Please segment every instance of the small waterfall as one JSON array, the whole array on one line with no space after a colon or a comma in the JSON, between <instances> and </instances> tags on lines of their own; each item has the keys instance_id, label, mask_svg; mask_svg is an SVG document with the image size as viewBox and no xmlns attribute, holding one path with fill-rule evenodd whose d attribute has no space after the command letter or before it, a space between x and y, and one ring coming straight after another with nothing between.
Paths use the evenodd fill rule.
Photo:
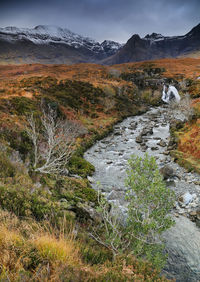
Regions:
<instances>
[{"instance_id":1,"label":"small waterfall","mask_svg":"<svg viewBox=\"0 0 200 282\"><path fill-rule=\"evenodd\" d=\"M177 89L174 86L170 85L169 86L167 92L166 91L166 87L164 84L163 89L162 96L162 100L166 103L171 103L169 102L174 101L179 102L180 100L180 96Z\"/></svg>"}]
</instances>

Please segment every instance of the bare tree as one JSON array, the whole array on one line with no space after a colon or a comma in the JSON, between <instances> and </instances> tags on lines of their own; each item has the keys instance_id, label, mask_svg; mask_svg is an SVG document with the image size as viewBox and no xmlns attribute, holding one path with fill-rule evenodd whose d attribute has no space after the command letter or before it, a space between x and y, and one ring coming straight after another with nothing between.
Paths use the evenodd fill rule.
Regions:
<instances>
[{"instance_id":1,"label":"bare tree","mask_svg":"<svg viewBox=\"0 0 200 282\"><path fill-rule=\"evenodd\" d=\"M45 173L62 173L66 172L66 165L68 162L71 155L75 148L75 141L77 136L81 133L83 133L81 126L76 123L72 121L66 120L62 120L57 117L56 111L49 107L46 111L44 109L42 115L40 119L41 121L41 125L40 132L35 119L32 114L28 119L29 126L26 130L30 139L32 140L34 149L34 157L33 168L36 172Z\"/></svg>"}]
</instances>

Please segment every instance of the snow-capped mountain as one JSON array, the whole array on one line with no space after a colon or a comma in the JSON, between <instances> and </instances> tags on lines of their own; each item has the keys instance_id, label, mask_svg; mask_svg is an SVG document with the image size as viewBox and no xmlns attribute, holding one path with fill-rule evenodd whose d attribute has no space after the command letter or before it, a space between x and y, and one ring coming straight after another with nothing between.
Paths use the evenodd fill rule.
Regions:
<instances>
[{"instance_id":1,"label":"snow-capped mountain","mask_svg":"<svg viewBox=\"0 0 200 282\"><path fill-rule=\"evenodd\" d=\"M24 47L26 52L25 45L32 45L31 53L34 52L33 48L37 49L39 47L42 49L46 48L47 49L54 46L58 50L60 46L62 50L62 53L66 46L69 54L69 47L72 53L74 48L74 52L79 53L78 57L82 57L77 60L77 62L81 61L87 61L91 62L99 60L115 54L123 45L113 41L106 40L100 43L88 37L84 37L72 32L68 29L55 26L38 25L34 28L22 28L12 27L0 28L0 43L4 42L12 49L13 45L19 46L20 44L25 46ZM87 58L84 59L84 56L91 56L91 61ZM28 55L30 61L30 57L25 51L26 57L26 59ZM58 57L55 62L59 62ZM49 57L50 61L53 59ZM62 58L63 63L63 55Z\"/></svg>"},{"instance_id":2,"label":"snow-capped mountain","mask_svg":"<svg viewBox=\"0 0 200 282\"><path fill-rule=\"evenodd\" d=\"M191 30L191 31L184 35L180 36L164 36L161 34L153 33L150 35L148 34L143 38L136 34L133 35L122 48L119 49L117 53L103 60L103 64L114 64L131 62L138 61L153 60L163 58L171 58L181 56L193 56L194 53L198 54L200 50L200 24L199 24Z\"/></svg>"},{"instance_id":3,"label":"snow-capped mountain","mask_svg":"<svg viewBox=\"0 0 200 282\"><path fill-rule=\"evenodd\" d=\"M0 64L36 63L53 64L69 64L85 62L91 63L114 64L138 61L150 60L182 56L187 56L199 54L200 50L200 23L186 34L181 36L165 36L157 33L147 34L143 39L135 33L124 45L110 40L106 40L100 43L90 38L82 36L72 32L68 29L54 26L39 25L34 28L22 28L12 27L0 28Z\"/></svg>"}]
</instances>

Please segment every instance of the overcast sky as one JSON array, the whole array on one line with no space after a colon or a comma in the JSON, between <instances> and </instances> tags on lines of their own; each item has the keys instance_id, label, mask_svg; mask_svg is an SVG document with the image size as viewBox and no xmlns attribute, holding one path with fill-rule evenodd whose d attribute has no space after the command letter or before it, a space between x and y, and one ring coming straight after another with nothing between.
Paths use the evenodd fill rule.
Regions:
<instances>
[{"instance_id":1,"label":"overcast sky","mask_svg":"<svg viewBox=\"0 0 200 282\"><path fill-rule=\"evenodd\" d=\"M133 34L137 33L142 37L149 33L156 32L165 35L183 35L200 22L200 0L0 0L0 27L12 26L23 27L34 27L41 24L55 25L68 28L72 31L82 35L91 37L101 42L105 39L109 39L121 42L126 42Z\"/></svg>"}]
</instances>

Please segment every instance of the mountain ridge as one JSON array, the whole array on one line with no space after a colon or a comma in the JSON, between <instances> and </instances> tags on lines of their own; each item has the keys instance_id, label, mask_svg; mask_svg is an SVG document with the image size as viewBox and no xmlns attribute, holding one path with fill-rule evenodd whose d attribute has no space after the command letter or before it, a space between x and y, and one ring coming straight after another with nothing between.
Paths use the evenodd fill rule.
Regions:
<instances>
[{"instance_id":1,"label":"mountain ridge","mask_svg":"<svg viewBox=\"0 0 200 282\"><path fill-rule=\"evenodd\" d=\"M101 43L98 42L91 38L82 36L73 32L68 29L55 26L39 25L34 28L22 28L12 27L0 28L0 62L18 63L22 62L23 63L70 63L91 62L95 62L112 55L116 53L118 49L122 47L122 44L109 40L105 40Z\"/></svg>"},{"instance_id":2,"label":"mountain ridge","mask_svg":"<svg viewBox=\"0 0 200 282\"><path fill-rule=\"evenodd\" d=\"M53 64L95 63L104 64L108 65L142 61L159 59L163 58L190 57L199 57L200 51L200 24L197 25L184 35L178 36L165 36L159 33L151 33L142 38L137 34L133 34L126 44L121 44L111 40L105 40L100 43L89 37L85 37L75 33L66 28L56 27L58 26L39 25L33 28L24 28L10 27L0 28L0 64L19 64L30 63Z\"/></svg>"},{"instance_id":3,"label":"mountain ridge","mask_svg":"<svg viewBox=\"0 0 200 282\"><path fill-rule=\"evenodd\" d=\"M152 33L151 35L147 34L145 37L141 38L138 34L134 34L120 50L115 54L108 58L104 59L102 63L110 65L113 64L118 64L132 62L160 59L163 58L173 58L186 55L195 52L200 51L200 24L199 24L193 28L187 33L185 35L177 36L163 36L162 34Z\"/></svg>"}]
</instances>

